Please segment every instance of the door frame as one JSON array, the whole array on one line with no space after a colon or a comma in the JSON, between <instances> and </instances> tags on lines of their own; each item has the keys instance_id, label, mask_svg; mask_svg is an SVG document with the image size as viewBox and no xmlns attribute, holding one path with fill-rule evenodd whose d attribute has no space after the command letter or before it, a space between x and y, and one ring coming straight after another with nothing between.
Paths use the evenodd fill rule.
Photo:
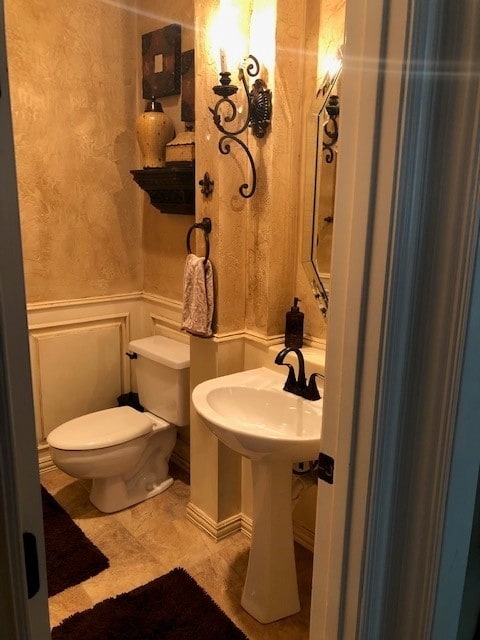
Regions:
<instances>
[{"instance_id":1,"label":"door frame","mask_svg":"<svg viewBox=\"0 0 480 640\"><path fill-rule=\"evenodd\" d=\"M0 576L0 637L22 640L47 640L51 638L49 624L43 524L31 381L20 231L6 53L6 44L3 0L0 0L0 167L0 295L0 540ZM23 535L26 531L35 537L39 569L39 589L29 600L24 558Z\"/></svg>"},{"instance_id":2,"label":"door frame","mask_svg":"<svg viewBox=\"0 0 480 640\"><path fill-rule=\"evenodd\" d=\"M353 141L347 158L339 162L338 180L350 186L340 192L335 219L344 232L334 236L331 307L329 323L323 450L336 458L335 485L319 485L312 613L311 639L400 637L406 627L431 631L441 598L438 573L449 537L442 536L449 483L454 434L459 434L459 395L472 382L470 364L463 361L468 326L473 327L472 286L478 230L478 199L472 174L464 191L462 225L439 227L434 246L444 248L453 265L454 250L466 249L464 269L446 273L439 263L426 263L431 269L429 282L422 280L414 266L425 259L431 244L422 242L422 228L411 214L401 216L400 174L418 206L424 186L413 170L402 174L406 160L421 159L424 140L420 134L416 146L407 149L407 120L415 105L409 102L404 64L412 53L403 45L419 44L423 26L425 53L445 44L434 39L443 31L440 16L449 0L438 0L423 12L414 13L421 3L362 0L347 5L347 50L343 87L345 93L342 138ZM0 414L4 428L0 432L0 530L5 543L0 551L1 581L2 633L5 637L41 640L49 638L43 534L29 364L22 261L6 63L3 0L0 0L0 127L2 134L0 189L1 238L0 243L0 351L3 376L0 387ZM427 312L435 316L434 341L447 346L446 353L425 352L429 366L419 373L431 373L435 365L452 370L452 377L434 384L417 374L412 356L425 327L426 309L409 318L413 303L424 294L432 303ZM37 595L27 600L21 536L26 529L37 537L40 560L41 589ZM407 556L412 562L427 550L422 581L407 568L399 585L394 571ZM434 498L427 522L411 517L405 530L399 531L407 511L419 509ZM418 434L406 420L419 409L418 397L428 400ZM468 166L472 153L462 155L469 142L464 138L455 142L456 159ZM403 603L404 627L389 628L390 635L380 635L397 620L398 602ZM419 134L431 114L424 110L413 118ZM404 403L413 382L421 385L407 412ZM450 388L439 414L434 411L434 397ZM452 175L443 186L444 193L454 189L461 176ZM412 444L419 455L405 467L407 445ZM440 419L442 439L428 427L434 417ZM457 203L452 199L445 212L445 221L450 223ZM434 212L428 206L421 220L428 225ZM401 73L384 74L388 64L397 66ZM479 25L472 17L469 34ZM466 408L479 401L469 397ZM448 44L454 46L455 29Z\"/></svg>"},{"instance_id":3,"label":"door frame","mask_svg":"<svg viewBox=\"0 0 480 640\"><path fill-rule=\"evenodd\" d=\"M464 434L472 434L472 415L480 415L480 400L471 387L480 376L480 360L465 359L468 331L477 325L474 273L479 267L476 254L480 213L478 140L480 131L478 69L480 33L479 10L470 2L453 12L447 0L427 4L413 1L363 0L347 4L347 35L345 69L342 78L342 144L348 141L348 154L339 153L338 182L343 185L336 203L335 224L343 231L333 237L331 304L328 329L322 450L335 458L335 483L331 486L319 483L310 640L447 637L433 635L447 620L452 629L458 626L461 575L465 569L473 512L480 451L468 447ZM466 497L461 523L465 537L449 541L447 497L460 489ZM446 583L443 572L454 552L459 560L455 593ZM452 457L457 439L464 443L460 456ZM456 607L441 608L445 598L455 598Z\"/></svg>"}]
</instances>

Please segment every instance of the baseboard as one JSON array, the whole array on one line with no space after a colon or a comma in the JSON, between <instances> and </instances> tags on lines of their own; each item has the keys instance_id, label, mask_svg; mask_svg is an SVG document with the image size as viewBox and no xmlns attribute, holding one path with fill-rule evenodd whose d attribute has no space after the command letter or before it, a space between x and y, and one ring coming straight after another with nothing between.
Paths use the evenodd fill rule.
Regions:
<instances>
[{"instance_id":1,"label":"baseboard","mask_svg":"<svg viewBox=\"0 0 480 640\"><path fill-rule=\"evenodd\" d=\"M56 379L51 380L51 369L44 364L51 355L51 348L72 334L72 328L79 341L83 338L77 331L77 325L89 334L95 328L102 336L106 328L114 325L109 334L118 334L118 339L109 350L109 357L120 372L121 386L111 394L112 398L121 392L131 390L130 363L124 356L130 339L158 333L183 341L189 341L189 336L180 331L182 306L180 302L144 292L87 298L33 303L28 305L32 359L32 374L34 383L35 412L38 437L38 457L40 474L56 469L50 455L44 436L58 423L49 416L45 417L42 395L49 394L54 397L57 392ZM284 340L282 335L267 336L249 329L218 334L212 340L221 343L243 340L245 344L247 367L261 366L267 359L272 360L269 349L275 353ZM192 505L187 508L187 517L214 539L221 539L239 531L250 537L252 533L252 520L240 513L218 524ZM178 439L171 460L186 472L190 473L190 452L188 443ZM294 535L297 542L309 550L313 549L314 533L294 523ZM325 347L323 342L308 338L306 354L311 351L308 347ZM73 385L70 395L73 402L81 390L79 385ZM83 413L88 413L90 409L86 406ZM62 343L56 351L61 351ZM319 367L315 362L317 372Z\"/></svg>"},{"instance_id":2,"label":"baseboard","mask_svg":"<svg viewBox=\"0 0 480 640\"><path fill-rule=\"evenodd\" d=\"M194 524L205 532L212 538L217 541L218 541L242 530L242 514L237 514L220 522L217 522L212 519L200 509L190 502L189 501L186 511L186 517Z\"/></svg>"},{"instance_id":3,"label":"baseboard","mask_svg":"<svg viewBox=\"0 0 480 640\"><path fill-rule=\"evenodd\" d=\"M253 523L251 518L241 513L217 523L189 501L186 511L186 517L198 527L204 531L211 537L218 541L240 531L249 538L252 538ZM301 525L294 523L294 541L313 553L314 547L314 533ZM190 462L188 456L188 445L179 440L172 454L171 461L187 472L190 473ZM39 470L41 474L56 469L56 467L51 458L47 444L39 444L38 449Z\"/></svg>"},{"instance_id":4,"label":"baseboard","mask_svg":"<svg viewBox=\"0 0 480 640\"><path fill-rule=\"evenodd\" d=\"M52 470L56 469L56 465L53 462L50 454L49 449L47 444L38 444L38 450L39 470L41 474Z\"/></svg>"},{"instance_id":5,"label":"baseboard","mask_svg":"<svg viewBox=\"0 0 480 640\"><path fill-rule=\"evenodd\" d=\"M199 528L206 532L209 536L218 541L240 531L251 540L253 528L253 522L250 517L240 513L230 518L218 523L212 519L196 506L189 502L186 511L186 517ZM294 540L300 545L313 553L314 547L314 532L300 525L294 525Z\"/></svg>"},{"instance_id":6,"label":"baseboard","mask_svg":"<svg viewBox=\"0 0 480 640\"><path fill-rule=\"evenodd\" d=\"M293 526L293 530L294 540L300 545L313 553L314 547L315 534L310 530L297 523L294 522Z\"/></svg>"},{"instance_id":7,"label":"baseboard","mask_svg":"<svg viewBox=\"0 0 480 640\"><path fill-rule=\"evenodd\" d=\"M253 527L253 519L243 514L241 516L241 530L244 535L251 539L252 535Z\"/></svg>"}]
</instances>

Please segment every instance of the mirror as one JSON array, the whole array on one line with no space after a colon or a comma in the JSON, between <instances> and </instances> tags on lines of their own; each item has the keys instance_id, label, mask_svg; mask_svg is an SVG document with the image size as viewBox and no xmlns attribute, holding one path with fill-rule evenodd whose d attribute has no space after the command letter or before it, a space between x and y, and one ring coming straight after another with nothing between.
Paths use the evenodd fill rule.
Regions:
<instances>
[{"instance_id":1,"label":"mirror","mask_svg":"<svg viewBox=\"0 0 480 640\"><path fill-rule=\"evenodd\" d=\"M337 158L337 148L339 131L340 99L339 89L341 69L340 64L337 70L326 74L318 91L307 121L305 204L304 209L304 231L302 247L302 261L315 298L324 317L327 318L330 283L330 267L334 213Z\"/></svg>"}]
</instances>

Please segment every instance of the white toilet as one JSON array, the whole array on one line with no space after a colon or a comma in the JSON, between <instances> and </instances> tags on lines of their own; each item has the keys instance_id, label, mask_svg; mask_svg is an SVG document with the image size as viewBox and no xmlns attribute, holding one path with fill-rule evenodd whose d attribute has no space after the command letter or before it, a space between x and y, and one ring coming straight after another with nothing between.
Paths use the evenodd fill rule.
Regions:
<instances>
[{"instance_id":1,"label":"white toilet","mask_svg":"<svg viewBox=\"0 0 480 640\"><path fill-rule=\"evenodd\" d=\"M139 400L146 411L141 412L128 406L117 407L91 413L69 421L55 428L47 437L53 462L62 470L73 477L93 479L90 495L91 502L102 512L109 513L123 509L158 494L172 485L173 479L168 476L168 462L176 441L177 434L175 426L186 426L189 422L189 374L190 358L188 345L162 336L153 336L129 342L129 350L137 355L136 372Z\"/></svg>"}]
</instances>

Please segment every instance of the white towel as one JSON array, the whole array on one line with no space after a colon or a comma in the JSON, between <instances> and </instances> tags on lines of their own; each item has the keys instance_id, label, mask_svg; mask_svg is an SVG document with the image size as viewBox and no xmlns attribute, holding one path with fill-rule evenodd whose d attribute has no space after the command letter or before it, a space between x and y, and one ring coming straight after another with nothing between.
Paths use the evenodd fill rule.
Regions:
<instances>
[{"instance_id":1,"label":"white towel","mask_svg":"<svg viewBox=\"0 0 480 640\"><path fill-rule=\"evenodd\" d=\"M210 337L213 335L212 328L212 324L214 304L213 271L212 266L209 260L204 263L204 258L190 253L187 257L184 271L182 329L193 335L204 337Z\"/></svg>"}]
</instances>

